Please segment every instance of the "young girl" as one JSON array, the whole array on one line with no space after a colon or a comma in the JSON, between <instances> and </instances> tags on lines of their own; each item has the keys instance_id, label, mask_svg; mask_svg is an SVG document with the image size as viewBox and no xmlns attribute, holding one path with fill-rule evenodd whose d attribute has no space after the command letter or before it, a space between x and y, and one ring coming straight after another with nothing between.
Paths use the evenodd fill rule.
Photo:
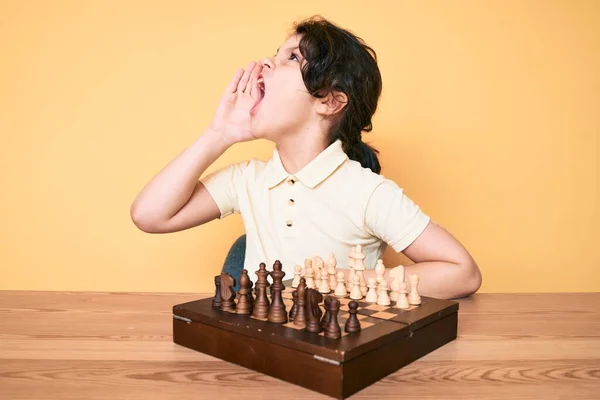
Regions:
<instances>
[{"instance_id":1,"label":"young girl","mask_svg":"<svg viewBox=\"0 0 600 400\"><path fill-rule=\"evenodd\" d=\"M338 262L338 270L344 271L351 248L360 244L365 255L365 277L373 276L373 270L387 245L406 255L415 263L405 267L405 276L415 273L420 277L420 294L440 298L454 298L469 295L477 291L481 283L480 271L471 256L455 238L432 220L394 182L379 175L380 167L375 150L361 140L362 131L370 131L382 85L374 51L359 38L322 18L312 18L294 26L294 31L273 56L239 70L226 88L211 123L195 141L151 180L131 205L131 215L135 225L145 232L160 233L180 231L240 212L247 234L237 242L228 256L225 268L237 279L244 267L252 277L262 261L270 268L276 259L281 261L287 278L293 277L295 265L304 265L304 259L320 256L325 261L332 252ZM233 144L258 138L272 141L276 146L272 157L266 162L253 159L228 166L201 178L205 170Z\"/></svg>"}]
</instances>

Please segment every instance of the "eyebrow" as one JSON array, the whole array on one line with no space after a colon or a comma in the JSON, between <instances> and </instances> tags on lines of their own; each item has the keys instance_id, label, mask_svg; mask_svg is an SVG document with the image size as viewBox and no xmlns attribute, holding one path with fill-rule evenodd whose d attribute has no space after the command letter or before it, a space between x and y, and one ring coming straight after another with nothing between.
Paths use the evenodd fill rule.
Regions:
<instances>
[{"instance_id":1,"label":"eyebrow","mask_svg":"<svg viewBox=\"0 0 600 400\"><path fill-rule=\"evenodd\" d=\"M291 51L299 49L299 46L296 46L288 49ZM281 49L282 48L278 48L275 54L275 56L278 54Z\"/></svg>"}]
</instances>

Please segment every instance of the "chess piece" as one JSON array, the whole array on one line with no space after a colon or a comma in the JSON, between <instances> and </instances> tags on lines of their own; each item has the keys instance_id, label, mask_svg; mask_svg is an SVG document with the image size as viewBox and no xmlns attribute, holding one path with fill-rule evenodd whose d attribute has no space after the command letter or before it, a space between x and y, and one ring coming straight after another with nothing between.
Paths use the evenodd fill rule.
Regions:
<instances>
[{"instance_id":1,"label":"chess piece","mask_svg":"<svg viewBox=\"0 0 600 400\"><path fill-rule=\"evenodd\" d=\"M369 289L365 299L366 302L372 303L376 303L378 298L377 285L375 278L371 277L368 280L368 287Z\"/></svg>"},{"instance_id":2,"label":"chess piece","mask_svg":"<svg viewBox=\"0 0 600 400\"><path fill-rule=\"evenodd\" d=\"M320 275L321 279L320 278L319 292L323 294L327 294L330 293L331 289L329 285L329 277L328 272L327 272L325 267L323 267Z\"/></svg>"},{"instance_id":3,"label":"chess piece","mask_svg":"<svg viewBox=\"0 0 600 400\"><path fill-rule=\"evenodd\" d=\"M367 285L364 278L364 273L365 267L364 262L365 256L362 250L362 245L357 245L355 250L354 257L354 267L355 273L359 275L360 280L359 281L359 285L363 298L367 293Z\"/></svg>"},{"instance_id":4,"label":"chess piece","mask_svg":"<svg viewBox=\"0 0 600 400\"><path fill-rule=\"evenodd\" d=\"M353 279L353 285L351 290L350 297L353 300L360 300L363 298L362 293L359 286L360 279L359 275L354 274Z\"/></svg>"},{"instance_id":5,"label":"chess piece","mask_svg":"<svg viewBox=\"0 0 600 400\"><path fill-rule=\"evenodd\" d=\"M226 272L222 272L220 276L221 288L221 310L223 311L235 313L235 304L234 300L236 296L236 293L233 288L236 283L235 278Z\"/></svg>"},{"instance_id":6,"label":"chess piece","mask_svg":"<svg viewBox=\"0 0 600 400\"><path fill-rule=\"evenodd\" d=\"M300 265L296 265L294 268L295 275L291 285L292 288L297 288L300 281L301 276L301 272L302 268Z\"/></svg>"},{"instance_id":7,"label":"chess piece","mask_svg":"<svg viewBox=\"0 0 600 400\"><path fill-rule=\"evenodd\" d=\"M400 265L390 270L389 275L389 276L392 280L393 284L393 281L404 282L404 265Z\"/></svg>"},{"instance_id":8,"label":"chess piece","mask_svg":"<svg viewBox=\"0 0 600 400\"><path fill-rule=\"evenodd\" d=\"M257 294L254 302L252 316L258 319L266 319L268 316L268 309L270 305L269 300L267 296L267 280L268 272L266 269L266 263L259 263L259 269L256 273L257 277L256 290Z\"/></svg>"},{"instance_id":9,"label":"chess piece","mask_svg":"<svg viewBox=\"0 0 600 400\"><path fill-rule=\"evenodd\" d=\"M391 291L389 296L391 301L397 302L399 297L399 289L400 283L398 280L394 279L391 284Z\"/></svg>"},{"instance_id":10,"label":"chess piece","mask_svg":"<svg viewBox=\"0 0 600 400\"><path fill-rule=\"evenodd\" d=\"M306 284L307 288L313 289L317 286L315 286L314 277L314 273L312 265L312 260L310 259L305 259L305 276Z\"/></svg>"},{"instance_id":11,"label":"chess piece","mask_svg":"<svg viewBox=\"0 0 600 400\"><path fill-rule=\"evenodd\" d=\"M386 269L381 259L379 259L376 264L375 269L376 276L376 280L379 285L380 281L385 279L385 275Z\"/></svg>"},{"instance_id":12,"label":"chess piece","mask_svg":"<svg viewBox=\"0 0 600 400\"><path fill-rule=\"evenodd\" d=\"M345 297L348 293L345 286L344 281L345 277L343 272L341 271L337 273L337 285L335 289L335 295L338 297Z\"/></svg>"},{"instance_id":13,"label":"chess piece","mask_svg":"<svg viewBox=\"0 0 600 400\"><path fill-rule=\"evenodd\" d=\"M331 301L332 297L331 296L327 296L324 300L324 306L325 312L321 320L321 329L325 329L325 328L329 322L331 314L329 310L328 306Z\"/></svg>"},{"instance_id":14,"label":"chess piece","mask_svg":"<svg viewBox=\"0 0 600 400\"><path fill-rule=\"evenodd\" d=\"M399 287L399 294L398 299L396 303L395 308L403 309L407 309L410 307L407 296L407 286L406 282L400 282Z\"/></svg>"},{"instance_id":15,"label":"chess piece","mask_svg":"<svg viewBox=\"0 0 600 400\"><path fill-rule=\"evenodd\" d=\"M238 301L236 307L236 313L246 315L251 314L252 310L252 302L248 296L251 296L251 282L248 275L248 271L244 268L240 277L240 283L239 281L240 288L238 292L239 296Z\"/></svg>"},{"instance_id":16,"label":"chess piece","mask_svg":"<svg viewBox=\"0 0 600 400\"><path fill-rule=\"evenodd\" d=\"M321 327L320 322L322 315L322 311L319 305L323 299L323 295L316 290L310 288L306 290L306 302L305 306L307 321L305 329L309 332L313 333L317 333L321 332Z\"/></svg>"},{"instance_id":17,"label":"chess piece","mask_svg":"<svg viewBox=\"0 0 600 400\"><path fill-rule=\"evenodd\" d=\"M340 307L340 301L336 298L332 296L328 296L325 303L326 310L329 312L329 320L327 324L324 328L326 337L334 339L337 339L341 337L341 328L338 322L338 318Z\"/></svg>"},{"instance_id":18,"label":"chess piece","mask_svg":"<svg viewBox=\"0 0 600 400\"><path fill-rule=\"evenodd\" d=\"M304 328L306 324L306 309L305 305L306 301L306 291L307 289L305 279L306 278L302 277L299 284L297 289L295 290L296 294L296 298L297 306L296 313L293 320L294 325L300 327Z\"/></svg>"},{"instance_id":19,"label":"chess piece","mask_svg":"<svg viewBox=\"0 0 600 400\"><path fill-rule=\"evenodd\" d=\"M361 328L360 322L357 317L358 307L358 302L353 300L348 303L349 313L349 317L345 325L345 332L350 333L360 332ZM374 278L372 278L372 279L374 283Z\"/></svg>"},{"instance_id":20,"label":"chess piece","mask_svg":"<svg viewBox=\"0 0 600 400\"><path fill-rule=\"evenodd\" d=\"M321 268L320 259L317 255L312 258L312 266L314 275L314 279L316 283L315 289L316 288L320 285L319 284L321 279Z\"/></svg>"},{"instance_id":21,"label":"chess piece","mask_svg":"<svg viewBox=\"0 0 600 400\"><path fill-rule=\"evenodd\" d=\"M410 286L410 293L408 299L410 305L420 305L421 303L421 298L418 292L419 276L415 274L414 274L409 277Z\"/></svg>"},{"instance_id":22,"label":"chess piece","mask_svg":"<svg viewBox=\"0 0 600 400\"><path fill-rule=\"evenodd\" d=\"M348 268L349 272L347 276L347 281L346 283L347 291L350 292L353 284L354 269L354 265L355 247L353 246L350 253L349 252L349 257Z\"/></svg>"},{"instance_id":23,"label":"chess piece","mask_svg":"<svg viewBox=\"0 0 600 400\"><path fill-rule=\"evenodd\" d=\"M391 304L387 289L387 281L383 280L380 285L380 289L377 301L377 304L383 306L387 306Z\"/></svg>"},{"instance_id":24,"label":"chess piece","mask_svg":"<svg viewBox=\"0 0 600 400\"><path fill-rule=\"evenodd\" d=\"M282 269L281 261L277 260L273 265L273 271L269 272L269 275L273 278L272 293L272 301L268 311L268 320L269 322L282 324L288 322L288 317L282 296L282 292L285 287L282 281L285 273Z\"/></svg>"},{"instance_id":25,"label":"chess piece","mask_svg":"<svg viewBox=\"0 0 600 400\"><path fill-rule=\"evenodd\" d=\"M329 281L330 289L333 290L336 286L337 281L336 278L336 270L337 262L335 258L334 253L330 253L329 257L326 264L329 276Z\"/></svg>"},{"instance_id":26,"label":"chess piece","mask_svg":"<svg viewBox=\"0 0 600 400\"><path fill-rule=\"evenodd\" d=\"M297 313L298 306L297 305L297 290L294 290L292 293L292 300L293 304L289 312L289 320L293 321Z\"/></svg>"},{"instance_id":27,"label":"chess piece","mask_svg":"<svg viewBox=\"0 0 600 400\"><path fill-rule=\"evenodd\" d=\"M221 292L220 285L221 287L220 276L218 275L214 277L215 289L215 294L212 301L212 307L216 308L220 308L221 304Z\"/></svg>"}]
</instances>

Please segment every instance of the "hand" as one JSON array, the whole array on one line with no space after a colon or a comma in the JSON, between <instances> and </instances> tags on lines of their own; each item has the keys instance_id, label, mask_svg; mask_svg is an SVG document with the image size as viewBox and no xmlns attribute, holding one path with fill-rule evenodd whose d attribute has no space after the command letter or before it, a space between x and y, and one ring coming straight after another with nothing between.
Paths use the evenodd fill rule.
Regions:
<instances>
[{"instance_id":1,"label":"hand","mask_svg":"<svg viewBox=\"0 0 600 400\"><path fill-rule=\"evenodd\" d=\"M210 125L210 129L219 133L225 141L231 144L252 140L256 138L251 131L251 118L250 111L255 104L259 97L259 91L257 81L258 76L262 70L262 65L251 61L245 70L240 68L235 74L226 89L220 101L212 121Z\"/></svg>"}]
</instances>

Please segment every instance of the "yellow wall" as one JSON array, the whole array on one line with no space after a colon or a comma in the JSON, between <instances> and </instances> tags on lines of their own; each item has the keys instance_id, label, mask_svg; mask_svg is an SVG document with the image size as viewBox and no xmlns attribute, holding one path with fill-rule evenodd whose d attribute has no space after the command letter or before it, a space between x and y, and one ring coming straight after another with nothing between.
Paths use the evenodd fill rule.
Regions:
<instances>
[{"instance_id":1,"label":"yellow wall","mask_svg":"<svg viewBox=\"0 0 600 400\"><path fill-rule=\"evenodd\" d=\"M364 1L141 1L41 1L1 0L0 5L0 201L0 289L152 291L208 291L231 243L244 229L238 216L185 232L168 235L148 235L137 230L130 221L129 205L146 181L199 134L210 119L219 96L234 70L250 60L274 53L294 20L319 13L357 32L378 51L385 88L370 139L382 151L384 174L396 180L424 209L468 246L485 275L481 292L554 291L600 291L599 223L600 1L375 1L366 6ZM234 146L213 168L241 159L244 151L267 158L272 146L262 141ZM386 255L389 264L403 259Z\"/></svg>"}]
</instances>

